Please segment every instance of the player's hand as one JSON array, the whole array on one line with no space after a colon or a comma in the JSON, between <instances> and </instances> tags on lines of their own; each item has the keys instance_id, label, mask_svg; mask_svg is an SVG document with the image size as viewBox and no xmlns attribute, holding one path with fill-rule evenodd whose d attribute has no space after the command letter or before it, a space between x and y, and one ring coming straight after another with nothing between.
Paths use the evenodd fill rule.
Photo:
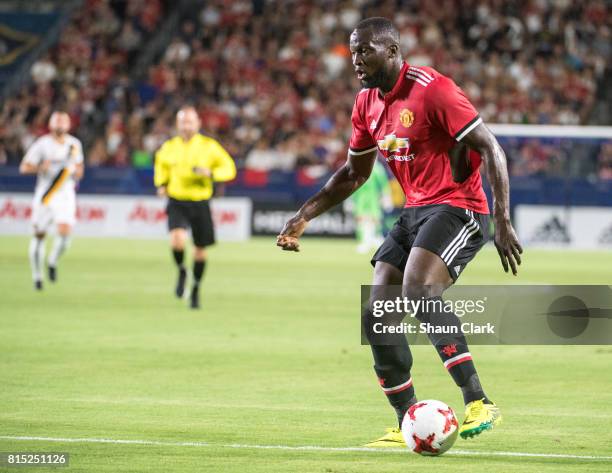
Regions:
<instances>
[{"instance_id":1,"label":"player's hand","mask_svg":"<svg viewBox=\"0 0 612 473\"><path fill-rule=\"evenodd\" d=\"M212 173L210 169L196 166L192 168L193 173L197 175L198 176L210 178L212 175Z\"/></svg>"},{"instance_id":2,"label":"player's hand","mask_svg":"<svg viewBox=\"0 0 612 473\"><path fill-rule=\"evenodd\" d=\"M160 197L166 197L167 195L167 190L165 186L162 186L157 188L157 195Z\"/></svg>"},{"instance_id":3,"label":"player's hand","mask_svg":"<svg viewBox=\"0 0 612 473\"><path fill-rule=\"evenodd\" d=\"M286 251L292 251L299 252L299 244L298 240L305 230L308 223L303 217L296 215L286 222L281 232L277 237L277 245Z\"/></svg>"},{"instance_id":4,"label":"player's hand","mask_svg":"<svg viewBox=\"0 0 612 473\"><path fill-rule=\"evenodd\" d=\"M521 255L523 250L519 242L515 231L510 222L506 220L495 223L495 231L494 242L501 261L501 263L506 273L511 269L513 275L517 276L517 268L521 263Z\"/></svg>"}]
</instances>

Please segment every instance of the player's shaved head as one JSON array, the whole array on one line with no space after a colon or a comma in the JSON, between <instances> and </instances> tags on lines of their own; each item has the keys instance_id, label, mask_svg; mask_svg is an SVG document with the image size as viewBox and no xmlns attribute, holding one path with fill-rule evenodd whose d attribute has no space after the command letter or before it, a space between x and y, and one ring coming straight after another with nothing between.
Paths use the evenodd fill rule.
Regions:
<instances>
[{"instance_id":1,"label":"player's shaved head","mask_svg":"<svg viewBox=\"0 0 612 473\"><path fill-rule=\"evenodd\" d=\"M388 19L383 17L370 17L359 22L356 26L354 31L366 32L370 32L373 41L381 42L386 45L391 45L393 44L399 46L400 37L399 32L392 22Z\"/></svg>"},{"instance_id":2,"label":"player's shaved head","mask_svg":"<svg viewBox=\"0 0 612 473\"><path fill-rule=\"evenodd\" d=\"M177 113L176 120L176 125L178 133L186 140L188 140L197 133L198 133L201 125L199 114L193 105L186 105L181 107Z\"/></svg>"},{"instance_id":3,"label":"player's shaved head","mask_svg":"<svg viewBox=\"0 0 612 473\"><path fill-rule=\"evenodd\" d=\"M390 91L396 81L402 65L402 60L399 45L399 32L390 20L380 17L373 17L360 21L350 36L350 48L354 67L358 78L365 88L378 88L384 93Z\"/></svg>"},{"instance_id":4,"label":"player's shaved head","mask_svg":"<svg viewBox=\"0 0 612 473\"><path fill-rule=\"evenodd\" d=\"M69 132L71 125L71 120L69 115L66 111L56 110L50 116L48 125L51 132L57 136L61 136Z\"/></svg>"}]
</instances>

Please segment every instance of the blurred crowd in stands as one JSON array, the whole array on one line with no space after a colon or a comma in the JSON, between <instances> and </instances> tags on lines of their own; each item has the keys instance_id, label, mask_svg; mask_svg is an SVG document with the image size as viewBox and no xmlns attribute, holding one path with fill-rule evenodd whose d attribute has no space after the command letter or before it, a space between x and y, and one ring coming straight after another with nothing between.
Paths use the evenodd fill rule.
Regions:
<instances>
[{"instance_id":1,"label":"blurred crowd in stands","mask_svg":"<svg viewBox=\"0 0 612 473\"><path fill-rule=\"evenodd\" d=\"M130 77L127 73L134 59L163 19L163 0L86 0L86 7L74 17L55 49L36 62L31 72L33 84L5 103L0 113L0 136L5 149L0 150L0 160L15 162L33 138L44 131L45 121L54 102L63 104L74 118L76 134L87 134L87 161L90 166L150 166L154 151L173 133L174 112L183 102L193 103L200 112L204 132L218 138L242 167L266 170L306 167L313 176L325 174L345 159L350 127L350 114L359 85L353 74L347 36L358 21L369 16L391 17L400 30L402 50L408 63L431 66L452 77L465 91L487 122L500 123L577 125L590 123L610 71L612 8L605 0L382 0L310 0L204 0L182 20L166 48L142 78ZM517 155L509 155L513 174L557 172L555 148L532 141L515 148ZM612 178L609 142L590 154L591 172L605 178ZM91 132L91 118L96 111L104 113L103 128Z\"/></svg>"},{"instance_id":2,"label":"blurred crowd in stands","mask_svg":"<svg viewBox=\"0 0 612 473\"><path fill-rule=\"evenodd\" d=\"M57 44L35 62L31 69L31 81L16 94L5 98L0 113L0 161L11 162L19 161L23 153L36 137L46 132L47 120L53 108L59 107L67 111L72 118L73 128L72 132L88 144L92 142L91 135L95 134L94 117L103 113L108 120L113 118L113 103L121 99L115 96L121 91L116 87L122 83L128 91L130 82L125 72L148 39L152 38L163 18L163 6L166 0L85 0L83 7L73 14L67 26L62 30ZM115 164L114 156L118 147L115 138L107 133L108 160L95 162L88 160L88 164Z\"/></svg>"}]
</instances>

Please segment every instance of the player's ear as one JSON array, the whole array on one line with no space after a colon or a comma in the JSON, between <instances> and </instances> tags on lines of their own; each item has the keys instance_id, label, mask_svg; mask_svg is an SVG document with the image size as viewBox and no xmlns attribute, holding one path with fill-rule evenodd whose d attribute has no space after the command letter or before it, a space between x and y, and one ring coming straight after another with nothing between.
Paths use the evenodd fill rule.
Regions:
<instances>
[{"instance_id":1,"label":"player's ear","mask_svg":"<svg viewBox=\"0 0 612 473\"><path fill-rule=\"evenodd\" d=\"M391 59L396 57L399 51L399 48L397 44L391 44L387 49L388 53L388 57Z\"/></svg>"}]
</instances>

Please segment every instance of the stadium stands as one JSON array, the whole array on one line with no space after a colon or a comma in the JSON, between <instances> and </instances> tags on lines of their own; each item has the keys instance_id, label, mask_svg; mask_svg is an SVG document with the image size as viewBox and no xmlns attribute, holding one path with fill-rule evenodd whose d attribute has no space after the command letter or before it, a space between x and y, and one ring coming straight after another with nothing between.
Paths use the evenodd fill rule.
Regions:
<instances>
[{"instance_id":1,"label":"stadium stands","mask_svg":"<svg viewBox=\"0 0 612 473\"><path fill-rule=\"evenodd\" d=\"M131 83L124 71L162 19L163 0L130 0L124 1L86 0L62 32L58 42L45 54L38 58L31 69L31 82L24 85L19 93L5 99L0 114L0 162L15 164L21 159L23 152L36 137L45 131L46 121L51 109L60 105L70 113L77 135L87 142L92 142L91 132L98 132L93 126L96 116L102 115L110 121L106 134L109 157L97 161L91 148L88 153L88 165L106 164L125 165L130 161L120 153L122 140L117 137L117 119L113 120L113 101L119 93L118 85Z\"/></svg>"},{"instance_id":2,"label":"stadium stands","mask_svg":"<svg viewBox=\"0 0 612 473\"><path fill-rule=\"evenodd\" d=\"M171 132L174 109L186 100L197 104L206 131L220 139L241 165L259 171L305 167L309 176L322 176L344 159L354 96L359 84L353 76L347 44L348 35L359 18L375 15L392 17L401 30L403 48L408 62L430 65L453 77L464 88L487 122L549 124L610 124L609 105L606 100L609 86L610 26L611 8L602 1L444 1L275 1L225 0L195 1L157 61L150 65L144 77L130 77L124 73L156 26L162 22L163 1L135 1L88 0L65 30L58 45L32 67L32 81L15 97L5 102L0 117L0 161L15 164L32 138L43 131L45 117L54 103L66 104L79 127L77 133L87 135L94 115L104 115L105 129L83 137L88 144L88 166L149 167L152 153ZM519 146L510 170L517 175L558 174L559 169L545 144L535 141ZM587 171L605 179L610 177L610 144L604 144L589 151Z\"/></svg>"}]
</instances>

